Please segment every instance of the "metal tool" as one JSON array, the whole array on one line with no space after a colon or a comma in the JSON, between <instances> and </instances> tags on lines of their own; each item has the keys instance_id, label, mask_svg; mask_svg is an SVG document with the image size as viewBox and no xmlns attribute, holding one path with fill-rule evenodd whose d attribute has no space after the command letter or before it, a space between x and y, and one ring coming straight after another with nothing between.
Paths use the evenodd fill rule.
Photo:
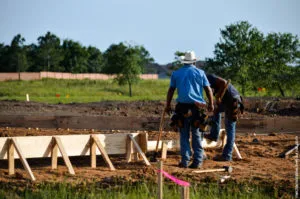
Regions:
<instances>
[{"instance_id":1,"label":"metal tool","mask_svg":"<svg viewBox=\"0 0 300 199\"><path fill-rule=\"evenodd\" d=\"M160 138L161 140L163 125L164 123L165 111L166 113L165 109L164 107L164 109L160 120L159 133L159 134L157 138L156 149L153 155L150 159L151 162L157 162L158 149Z\"/></svg>"},{"instance_id":2,"label":"metal tool","mask_svg":"<svg viewBox=\"0 0 300 199\"><path fill-rule=\"evenodd\" d=\"M223 168L215 169L211 169L201 170L191 171L194 173L202 173L217 172L226 172L231 173L233 170L234 169L230 166L223 166Z\"/></svg>"}]
</instances>

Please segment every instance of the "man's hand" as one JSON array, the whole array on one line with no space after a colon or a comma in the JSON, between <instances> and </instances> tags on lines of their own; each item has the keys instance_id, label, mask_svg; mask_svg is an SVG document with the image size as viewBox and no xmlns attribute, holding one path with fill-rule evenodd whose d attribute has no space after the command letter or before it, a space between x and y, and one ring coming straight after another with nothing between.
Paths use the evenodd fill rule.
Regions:
<instances>
[{"instance_id":1,"label":"man's hand","mask_svg":"<svg viewBox=\"0 0 300 199\"><path fill-rule=\"evenodd\" d=\"M166 105L164 112L165 110L165 114L166 112L169 116L171 112L171 110L172 110L170 105L169 105L167 107Z\"/></svg>"},{"instance_id":2,"label":"man's hand","mask_svg":"<svg viewBox=\"0 0 300 199\"><path fill-rule=\"evenodd\" d=\"M209 112L213 112L214 110L214 105L212 103L208 103L208 104L207 108Z\"/></svg>"},{"instance_id":3,"label":"man's hand","mask_svg":"<svg viewBox=\"0 0 300 199\"><path fill-rule=\"evenodd\" d=\"M222 103L222 99L220 97L216 97L216 104L219 105Z\"/></svg>"}]
</instances>

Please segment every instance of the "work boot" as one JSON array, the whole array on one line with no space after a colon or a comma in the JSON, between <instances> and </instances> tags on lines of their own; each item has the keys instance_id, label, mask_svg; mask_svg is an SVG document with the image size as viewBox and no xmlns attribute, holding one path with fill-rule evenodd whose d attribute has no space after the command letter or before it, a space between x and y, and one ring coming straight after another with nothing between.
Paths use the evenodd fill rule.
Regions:
<instances>
[{"instance_id":1,"label":"work boot","mask_svg":"<svg viewBox=\"0 0 300 199\"><path fill-rule=\"evenodd\" d=\"M232 161L228 159L227 159L221 155L218 155L214 157L213 160L216 161Z\"/></svg>"},{"instance_id":2,"label":"work boot","mask_svg":"<svg viewBox=\"0 0 300 199\"><path fill-rule=\"evenodd\" d=\"M186 165L181 162L177 165L181 168L188 168L188 165Z\"/></svg>"},{"instance_id":3,"label":"work boot","mask_svg":"<svg viewBox=\"0 0 300 199\"><path fill-rule=\"evenodd\" d=\"M188 166L188 167L192 169L196 169L201 168L202 164L200 163L194 163L193 161L193 163Z\"/></svg>"}]
</instances>

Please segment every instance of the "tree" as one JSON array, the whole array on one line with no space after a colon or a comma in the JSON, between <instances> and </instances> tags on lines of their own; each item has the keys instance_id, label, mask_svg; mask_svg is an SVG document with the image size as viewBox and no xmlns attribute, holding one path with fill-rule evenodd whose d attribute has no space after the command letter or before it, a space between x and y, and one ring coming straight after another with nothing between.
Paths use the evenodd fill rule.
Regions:
<instances>
[{"instance_id":1,"label":"tree","mask_svg":"<svg viewBox=\"0 0 300 199\"><path fill-rule=\"evenodd\" d=\"M140 58L139 65L141 66L142 72L143 74L145 71L145 67L149 65L154 63L154 59L151 57L150 53L146 50L144 46L137 45L132 47L136 50L136 52Z\"/></svg>"},{"instance_id":2,"label":"tree","mask_svg":"<svg viewBox=\"0 0 300 199\"><path fill-rule=\"evenodd\" d=\"M1 43L0 46L0 72L10 72L9 66L8 62L9 64L9 48L11 48L7 45L5 45Z\"/></svg>"},{"instance_id":3,"label":"tree","mask_svg":"<svg viewBox=\"0 0 300 199\"><path fill-rule=\"evenodd\" d=\"M264 66L265 66L265 74L263 81L265 85L271 88L277 88L280 92L283 97L285 96L285 90L293 85L296 81L298 75L293 75L296 71L295 67L299 58L299 41L297 37L289 33L272 33L267 35L264 42L264 52L266 53Z\"/></svg>"},{"instance_id":4,"label":"tree","mask_svg":"<svg viewBox=\"0 0 300 199\"><path fill-rule=\"evenodd\" d=\"M215 45L215 49L214 51L215 57L214 59L215 63L222 65L225 69L225 78L229 78L235 81L241 85L242 89L242 94L245 95L246 88L250 86L252 81L252 77L250 72L254 70L258 67L262 65L263 58L262 52L262 48L263 34L247 22L243 21L237 23L226 26L225 30L221 30L221 37L220 41Z\"/></svg>"},{"instance_id":5,"label":"tree","mask_svg":"<svg viewBox=\"0 0 300 199\"><path fill-rule=\"evenodd\" d=\"M66 72L79 73L89 72L88 71L88 53L87 51L79 42L75 42L71 40L64 40L62 46L62 50L64 54L64 60L63 58L62 64L64 67Z\"/></svg>"},{"instance_id":6,"label":"tree","mask_svg":"<svg viewBox=\"0 0 300 199\"><path fill-rule=\"evenodd\" d=\"M19 73L19 79L20 81L20 72L25 72L28 67L26 52L26 49L24 45L25 39L19 34L12 39L12 41L9 50L9 67L11 71Z\"/></svg>"},{"instance_id":7,"label":"tree","mask_svg":"<svg viewBox=\"0 0 300 199\"><path fill-rule=\"evenodd\" d=\"M223 63L221 63L212 58L206 58L205 63L205 65L201 68L208 74L215 74L221 76L223 76L225 73L225 69L226 69L223 65Z\"/></svg>"},{"instance_id":8,"label":"tree","mask_svg":"<svg viewBox=\"0 0 300 199\"><path fill-rule=\"evenodd\" d=\"M127 48L124 43L120 42L122 43L117 44L113 44L106 50L104 54L105 64L103 68L102 72L108 74L117 74L121 73L124 62L125 54L125 52Z\"/></svg>"},{"instance_id":9,"label":"tree","mask_svg":"<svg viewBox=\"0 0 300 199\"><path fill-rule=\"evenodd\" d=\"M108 48L104 54L105 64L104 69L103 67L103 72L109 74L115 74L117 75L116 79L120 86L121 85L128 84L129 88L129 96L132 96L132 84L136 83L138 80L143 68L142 63L146 64L145 58L141 53L141 49L135 46L126 45L122 43L112 45Z\"/></svg>"},{"instance_id":10,"label":"tree","mask_svg":"<svg viewBox=\"0 0 300 199\"><path fill-rule=\"evenodd\" d=\"M63 56L62 51L60 47L60 39L55 35L49 32L47 32L45 36L40 36L38 39L38 45L39 43L38 50L38 54L37 56L39 65L43 68L40 69L47 71L62 71L65 69L64 68L60 66L60 62L63 60Z\"/></svg>"},{"instance_id":11,"label":"tree","mask_svg":"<svg viewBox=\"0 0 300 199\"><path fill-rule=\"evenodd\" d=\"M39 47L35 44L31 44L26 46L27 52L27 56L28 64L29 66L28 71L33 72L39 72L43 69L39 64L38 54L39 52Z\"/></svg>"},{"instance_id":12,"label":"tree","mask_svg":"<svg viewBox=\"0 0 300 199\"><path fill-rule=\"evenodd\" d=\"M130 47L125 51L124 63L123 61L121 72L117 74L116 80L118 81L119 85L123 85L128 84L129 88L129 96L132 97L132 84L136 83L139 79L139 76L142 72L141 64L142 60L138 51L137 50Z\"/></svg>"},{"instance_id":13,"label":"tree","mask_svg":"<svg viewBox=\"0 0 300 199\"><path fill-rule=\"evenodd\" d=\"M88 56L88 72L91 73L100 73L102 70L104 63L103 56L100 50L95 47L90 46L87 48Z\"/></svg>"}]
</instances>

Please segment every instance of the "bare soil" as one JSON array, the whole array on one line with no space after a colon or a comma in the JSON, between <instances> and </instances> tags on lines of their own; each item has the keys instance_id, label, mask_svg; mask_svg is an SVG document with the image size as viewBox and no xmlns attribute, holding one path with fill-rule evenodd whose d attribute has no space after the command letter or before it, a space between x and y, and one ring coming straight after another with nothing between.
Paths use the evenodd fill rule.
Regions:
<instances>
[{"instance_id":1,"label":"bare soil","mask_svg":"<svg viewBox=\"0 0 300 199\"><path fill-rule=\"evenodd\" d=\"M274 133L267 135L255 135L251 129L244 134L236 135L236 143L244 160L239 160L235 158L232 162L218 162L211 160L215 155L221 153L220 149L205 149L208 159L204 161L202 169L222 168L224 166L232 166L231 181L235 181L240 183L263 184L273 185L281 188L283 192L287 191L292 194L295 186L296 155L295 151L286 158L279 157L281 154L292 148L295 144L296 137L294 134ZM89 167L90 162L89 157L72 157L70 158L75 170L76 176L69 175L67 169L64 165L63 160L59 158L59 165L57 170L51 170L51 158L37 159L29 159L28 161L37 180L35 183L48 182L68 182L78 184L83 183L95 182L108 185L116 182L137 181L142 179L155 180L156 176L156 163L152 163L152 167L147 167L140 161L136 162L126 163L124 155L112 156L111 159L117 170L112 172L107 168L101 156L97 156L97 168L93 169ZM32 102L0 101L0 115L2 116L14 114L19 115L43 115L47 114L52 115L102 115L115 117L116 116L146 116L160 117L165 102L156 101L152 102L101 102L85 104L65 104L52 105ZM247 99L246 107L247 111L244 117L262 117L266 118L281 117L285 117L298 118L300 123L300 101L289 99L285 100L269 99L265 100L257 99ZM169 150L167 159L164 163L164 170L173 175L181 179L197 184L206 181L218 181L221 176L229 174L220 172L201 174L192 173L193 169L184 169L177 166L180 159L179 152ZM0 127L0 137L15 136L53 135L93 133L113 133L116 131L104 131L100 129L90 130L92 129L51 129L29 128L12 128ZM8 176L7 165L7 161L0 160L0 184L9 184L13 186L27 186L29 182L28 177L19 160L16 160L16 174L12 176ZM178 139L178 133L174 132L164 132L163 139ZM157 131L148 131L149 139L156 140L158 133ZM270 103L277 104L270 107ZM151 152L146 156L151 157Z\"/></svg>"}]
</instances>

